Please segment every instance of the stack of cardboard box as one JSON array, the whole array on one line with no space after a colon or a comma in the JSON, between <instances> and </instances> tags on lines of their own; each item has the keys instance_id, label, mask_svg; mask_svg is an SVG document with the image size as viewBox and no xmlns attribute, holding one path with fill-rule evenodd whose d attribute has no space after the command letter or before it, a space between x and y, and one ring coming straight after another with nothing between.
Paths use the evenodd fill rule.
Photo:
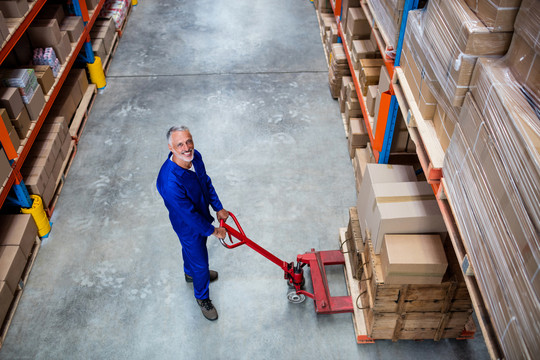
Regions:
<instances>
[{"instance_id":1,"label":"stack of cardboard box","mask_svg":"<svg viewBox=\"0 0 540 360\"><path fill-rule=\"evenodd\" d=\"M112 19L97 19L90 33L94 54L99 57L104 61L107 55L112 51L113 45L115 38L116 32L114 22Z\"/></svg>"},{"instance_id":2,"label":"stack of cardboard box","mask_svg":"<svg viewBox=\"0 0 540 360\"><path fill-rule=\"evenodd\" d=\"M342 80L343 76L349 76L350 74L349 66L344 47L341 43L337 43L332 45L332 52L330 56L329 78L329 82L331 94L333 98L337 99L340 93L342 85Z\"/></svg>"},{"instance_id":3,"label":"stack of cardboard box","mask_svg":"<svg viewBox=\"0 0 540 360\"><path fill-rule=\"evenodd\" d=\"M40 195L46 208L48 207L52 200L62 172L64 162L68 156L71 146L72 141L65 118L61 117L51 117L46 119L39 134L30 151L21 170L26 186L31 194Z\"/></svg>"},{"instance_id":4,"label":"stack of cardboard box","mask_svg":"<svg viewBox=\"0 0 540 360\"><path fill-rule=\"evenodd\" d=\"M89 84L85 69L72 69L68 75L61 90L58 94L54 103L51 108L49 115L55 117L59 116L64 118L69 126L80 102L86 91Z\"/></svg>"},{"instance_id":5,"label":"stack of cardboard box","mask_svg":"<svg viewBox=\"0 0 540 360\"><path fill-rule=\"evenodd\" d=\"M16 215L0 215L0 323L2 323L7 315L14 297L19 291L19 284L28 260L31 255L34 245L38 241L37 234L37 227L31 215L29 214L20 214Z\"/></svg>"}]
</instances>

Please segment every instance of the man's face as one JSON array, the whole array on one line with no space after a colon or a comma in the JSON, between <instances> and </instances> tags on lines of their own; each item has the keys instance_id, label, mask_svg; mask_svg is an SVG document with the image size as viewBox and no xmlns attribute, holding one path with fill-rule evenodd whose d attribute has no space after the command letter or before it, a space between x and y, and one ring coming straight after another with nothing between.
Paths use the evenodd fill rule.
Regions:
<instances>
[{"instance_id":1,"label":"man's face","mask_svg":"<svg viewBox=\"0 0 540 360\"><path fill-rule=\"evenodd\" d=\"M188 162L192 162L194 155L194 144L191 135L189 131L174 131L171 135L169 146L170 151L177 157L182 160Z\"/></svg>"}]
</instances>

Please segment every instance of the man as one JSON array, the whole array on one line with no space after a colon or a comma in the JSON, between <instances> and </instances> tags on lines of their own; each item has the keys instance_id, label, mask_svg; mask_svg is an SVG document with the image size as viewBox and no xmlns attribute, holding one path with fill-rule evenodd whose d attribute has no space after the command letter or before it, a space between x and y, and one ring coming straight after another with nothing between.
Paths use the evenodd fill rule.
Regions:
<instances>
[{"instance_id":1,"label":"man","mask_svg":"<svg viewBox=\"0 0 540 360\"><path fill-rule=\"evenodd\" d=\"M209 208L210 204L217 215L218 220L227 220L229 213L223 207L213 186L210 178L206 173L204 164L201 155L194 147L192 136L188 128L184 126L170 128L167 133L169 156L162 166L157 179L157 188L168 210L171 223L181 242L185 276L186 282L193 282L195 296L203 314L208 320L216 320L218 316L217 311L209 298L209 282L218 279L218 272L209 269L208 254L206 245L207 237L213 235L221 239L225 238L226 230L221 227L214 227L211 223L215 220L210 214Z\"/></svg>"}]
</instances>

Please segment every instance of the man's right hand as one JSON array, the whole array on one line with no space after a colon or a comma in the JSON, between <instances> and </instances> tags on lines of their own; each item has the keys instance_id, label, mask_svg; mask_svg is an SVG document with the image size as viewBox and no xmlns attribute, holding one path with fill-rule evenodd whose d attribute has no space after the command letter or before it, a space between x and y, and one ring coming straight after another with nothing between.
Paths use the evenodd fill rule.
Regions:
<instances>
[{"instance_id":1,"label":"man's right hand","mask_svg":"<svg viewBox=\"0 0 540 360\"><path fill-rule=\"evenodd\" d=\"M225 238L227 233L225 228L221 227L216 227L212 235L218 238L219 239L223 239Z\"/></svg>"}]
</instances>

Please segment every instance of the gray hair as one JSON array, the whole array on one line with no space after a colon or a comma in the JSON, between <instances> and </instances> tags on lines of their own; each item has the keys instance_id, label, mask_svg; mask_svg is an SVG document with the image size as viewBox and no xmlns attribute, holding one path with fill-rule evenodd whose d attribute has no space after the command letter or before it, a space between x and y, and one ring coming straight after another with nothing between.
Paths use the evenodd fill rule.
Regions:
<instances>
[{"instance_id":1,"label":"gray hair","mask_svg":"<svg viewBox=\"0 0 540 360\"><path fill-rule=\"evenodd\" d=\"M189 129L187 126L181 125L183 126L173 126L168 130L166 135L167 139L167 140L170 144L172 133L178 131L188 131L189 133Z\"/></svg>"}]
</instances>

